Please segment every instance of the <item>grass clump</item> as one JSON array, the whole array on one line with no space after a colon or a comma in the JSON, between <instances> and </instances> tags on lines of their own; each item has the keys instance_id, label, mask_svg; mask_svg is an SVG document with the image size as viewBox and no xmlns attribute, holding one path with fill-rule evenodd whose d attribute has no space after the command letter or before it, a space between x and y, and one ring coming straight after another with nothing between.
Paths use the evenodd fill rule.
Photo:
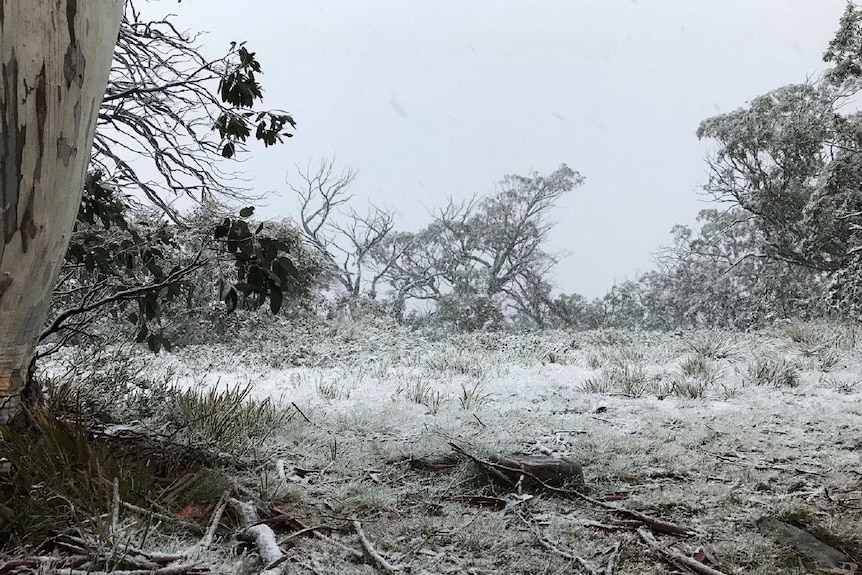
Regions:
<instances>
[{"instance_id":1,"label":"grass clump","mask_svg":"<svg viewBox=\"0 0 862 575\"><path fill-rule=\"evenodd\" d=\"M633 397L641 397L647 390L651 383L644 366L640 363L622 362L617 361L604 368L601 375L596 378L589 378L580 386L581 390L587 393L617 393Z\"/></svg>"},{"instance_id":2,"label":"grass clump","mask_svg":"<svg viewBox=\"0 0 862 575\"><path fill-rule=\"evenodd\" d=\"M464 410L473 410L477 409L491 400L492 394L485 391L485 386L483 380L474 380L472 384L461 384L462 390L459 399L459 403Z\"/></svg>"},{"instance_id":3,"label":"grass clump","mask_svg":"<svg viewBox=\"0 0 862 575\"><path fill-rule=\"evenodd\" d=\"M797 367L783 358L776 359L772 358L759 357L754 359L748 365L744 377L744 381L748 384L760 386L767 386L775 388L796 387L800 384L800 373Z\"/></svg>"},{"instance_id":4,"label":"grass clump","mask_svg":"<svg viewBox=\"0 0 862 575\"><path fill-rule=\"evenodd\" d=\"M705 397L708 393L716 388L721 372L706 354L697 353L686 357L679 363L679 372L671 379L671 393L678 396L689 399L697 399Z\"/></svg>"},{"instance_id":5,"label":"grass clump","mask_svg":"<svg viewBox=\"0 0 862 575\"><path fill-rule=\"evenodd\" d=\"M111 447L107 442L95 439L82 421L69 421L59 418L40 408L34 408L27 413L32 428L25 431L6 426L0 427L0 456L7 461L10 469L0 476L0 540L11 546L20 546L42 541L50 533L73 526L106 542L110 541L109 513L113 496L113 480L117 479L121 500L135 502L143 501L156 487L155 480L158 466L137 454Z\"/></svg>"},{"instance_id":6,"label":"grass clump","mask_svg":"<svg viewBox=\"0 0 862 575\"><path fill-rule=\"evenodd\" d=\"M430 382L424 379L417 378L412 383L404 384L396 390L396 396L402 396L414 403L426 406L431 414L437 413L444 398L442 393L436 390L431 386Z\"/></svg>"},{"instance_id":7,"label":"grass clump","mask_svg":"<svg viewBox=\"0 0 862 575\"><path fill-rule=\"evenodd\" d=\"M279 408L270 399L256 400L249 398L253 386L249 383L243 386L229 387L219 390L217 386L209 389L175 389L168 395L165 410L165 425L176 434L183 437L191 444L207 449L226 452L240 458L253 454L281 427L288 421L287 412Z\"/></svg>"},{"instance_id":8,"label":"grass clump","mask_svg":"<svg viewBox=\"0 0 862 575\"><path fill-rule=\"evenodd\" d=\"M737 344L731 335L720 332L703 332L695 335L684 341L683 345L686 350L694 355L713 360L726 359L733 357L737 351Z\"/></svg>"}]
</instances>

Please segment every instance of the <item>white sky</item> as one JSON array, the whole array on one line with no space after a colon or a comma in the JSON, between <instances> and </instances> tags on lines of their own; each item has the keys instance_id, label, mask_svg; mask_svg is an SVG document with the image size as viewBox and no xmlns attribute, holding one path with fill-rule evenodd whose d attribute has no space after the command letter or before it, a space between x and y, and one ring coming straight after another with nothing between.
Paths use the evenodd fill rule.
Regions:
<instances>
[{"instance_id":1,"label":"white sky","mask_svg":"<svg viewBox=\"0 0 862 575\"><path fill-rule=\"evenodd\" d=\"M257 147L245 166L258 191L271 191L263 216L292 216L297 204L285 192L284 178L294 166L328 156L360 172L353 188L359 212L367 200L397 210L400 229L415 230L429 221L426 209L442 205L448 196L462 198L488 191L504 174L548 173L564 162L585 176L587 184L572 193L556 215L560 222L549 248L570 252L557 268L555 280L562 290L597 298L618 281L652 268L652 255L675 223L691 223L704 204L696 192L705 179L705 145L693 136L701 119L739 107L756 95L820 72L825 67L820 58L836 28L845 0L520 0L187 0L181 4L167 0L150 5L147 12L173 12L181 28L210 31L201 40L205 53L220 55L231 40L246 40L263 65L264 106L289 110L298 122L297 136L270 151Z\"/></svg>"}]
</instances>

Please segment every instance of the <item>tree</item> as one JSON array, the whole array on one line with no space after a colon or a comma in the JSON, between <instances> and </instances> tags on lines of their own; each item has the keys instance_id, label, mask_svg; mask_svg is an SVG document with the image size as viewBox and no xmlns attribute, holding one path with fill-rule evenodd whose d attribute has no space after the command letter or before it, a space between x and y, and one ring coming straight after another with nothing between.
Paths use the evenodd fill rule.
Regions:
<instances>
[{"instance_id":1,"label":"tree","mask_svg":"<svg viewBox=\"0 0 862 575\"><path fill-rule=\"evenodd\" d=\"M382 253L379 249L394 230L394 214L390 211L371 205L364 215L351 208L344 211L353 196L349 189L358 174L349 168L337 173L334 160L322 160L315 169L309 164L304 167L296 166L299 180L286 182L299 201L300 222L299 227L306 240L317 249L326 263L327 270L333 280L343 291L342 296L349 302L354 302L365 294L374 299L386 269L375 269L375 257Z\"/></svg>"},{"instance_id":2,"label":"tree","mask_svg":"<svg viewBox=\"0 0 862 575\"><path fill-rule=\"evenodd\" d=\"M79 283L64 297L79 297L78 303L58 313L47 330L75 329L68 319L94 310L93 305L132 301L140 308L134 319L152 349L165 344L160 334L149 333L148 322L157 319L163 302L172 298L181 279L213 259L205 256L213 251L231 254L239 280L224 293L229 306L241 296L251 296L258 305L268 300L278 310L297 269L285 254L287 245L250 227L251 208L244 208L237 217L226 217L208 232L217 249L202 248L182 265L165 268L161 245L171 243L161 232L145 237L129 227L129 206L141 205L135 191L178 226L188 228L166 194L185 194L198 200L245 197L246 191L232 187L214 162L217 157L233 158L251 138L270 146L289 136L294 123L289 114L252 109L263 93L256 77L261 70L253 52L234 43L226 57L208 61L198 54L191 38L177 31L168 21L143 22L133 3L108 0L80 5L75 1L22 3L3 0L0 16L0 51L3 79L0 94L0 175L0 239L0 398L6 398L0 421L5 423L17 408L49 306L50 296L77 215L82 219L74 237L83 240L84 249L69 250L69 262L88 273L68 276ZM113 225L121 232L108 234L100 249L86 249L86 226L109 228ZM158 184L130 166L136 157L148 158L162 181ZM143 273L119 274L120 264L143 269ZM98 283L83 286L80 281L92 279Z\"/></svg>"},{"instance_id":3,"label":"tree","mask_svg":"<svg viewBox=\"0 0 862 575\"><path fill-rule=\"evenodd\" d=\"M400 236L385 244L379 263L386 283L393 288L398 301L403 303L407 298L438 303L437 318L471 329L480 324L500 323L506 315L519 314L530 319L534 325L543 325L549 287L545 278L558 259L543 249L556 222L550 219L550 214L564 195L580 185L584 178L567 166L563 165L550 175L506 176L491 195L461 203L450 200L446 206L436 212L432 223L413 236Z\"/></svg>"},{"instance_id":4,"label":"tree","mask_svg":"<svg viewBox=\"0 0 862 575\"><path fill-rule=\"evenodd\" d=\"M0 279L0 424L6 424L18 411L34 350L49 308L50 298L78 211L95 130L100 102L104 94L123 10L123 0L78 3L73 0L34 0L25 3L14 0L0 0L0 123Z\"/></svg>"},{"instance_id":5,"label":"tree","mask_svg":"<svg viewBox=\"0 0 862 575\"><path fill-rule=\"evenodd\" d=\"M859 256L862 251L862 136L862 115L849 106L862 90L862 8L849 2L837 30L824 55L824 61L833 65L819 81L783 87L754 99L748 107L705 120L698 129L698 137L714 139L719 146L709 161L710 177L705 190L717 199L729 201L747 211L763 239L763 256L812 270L833 274L833 301L845 309L859 307L858 294L862 293Z\"/></svg>"},{"instance_id":6,"label":"tree","mask_svg":"<svg viewBox=\"0 0 862 575\"><path fill-rule=\"evenodd\" d=\"M303 296L315 280L317 269L301 265L305 251L290 235L278 239L250 218L253 208L227 208L224 201L249 199L248 191L236 186L231 174L224 171L224 159L238 156L252 138L269 146L283 141L295 125L289 113L253 109L262 98L259 61L243 44L233 43L225 56L211 60L199 53L192 35L178 31L169 20L144 20L132 1L127 1L106 94L102 101L91 163L77 222L54 301L54 312L42 340L58 333L54 349L68 339L91 335L90 322L108 313L121 314L135 326L136 341L145 342L154 351L171 345L164 332L162 309L178 310L173 301L182 296L189 303L208 291L196 289L205 268L232 268L232 272L220 274L220 292L230 312L236 305L259 306L268 300L272 309L279 310L285 298ZM201 220L202 210L176 210L174 200L181 194L205 206L210 219ZM157 174L155 180L141 176Z\"/></svg>"}]
</instances>

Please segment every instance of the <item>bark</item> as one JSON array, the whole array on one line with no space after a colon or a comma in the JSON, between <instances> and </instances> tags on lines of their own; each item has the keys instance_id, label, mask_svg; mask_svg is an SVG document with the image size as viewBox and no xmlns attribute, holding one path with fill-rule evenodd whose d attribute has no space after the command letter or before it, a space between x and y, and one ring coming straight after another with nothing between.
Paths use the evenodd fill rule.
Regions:
<instances>
[{"instance_id":1,"label":"bark","mask_svg":"<svg viewBox=\"0 0 862 575\"><path fill-rule=\"evenodd\" d=\"M20 409L20 399L38 338L47 316L50 296L66 251L79 206L100 104L106 89L109 70L123 12L123 0L0 0L0 424L6 424Z\"/></svg>"}]
</instances>

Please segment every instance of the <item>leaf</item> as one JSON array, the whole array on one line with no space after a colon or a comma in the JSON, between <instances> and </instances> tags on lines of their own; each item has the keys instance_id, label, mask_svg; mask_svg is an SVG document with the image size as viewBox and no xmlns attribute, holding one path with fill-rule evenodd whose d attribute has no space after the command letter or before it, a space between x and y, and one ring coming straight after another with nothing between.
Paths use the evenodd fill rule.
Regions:
<instances>
[{"instance_id":1,"label":"leaf","mask_svg":"<svg viewBox=\"0 0 862 575\"><path fill-rule=\"evenodd\" d=\"M189 519L205 517L213 506L209 503L205 502L190 502L177 512L177 516L183 518L189 518Z\"/></svg>"},{"instance_id":2,"label":"leaf","mask_svg":"<svg viewBox=\"0 0 862 575\"><path fill-rule=\"evenodd\" d=\"M227 313L231 313L236 310L238 303L238 295L236 290L232 286L223 299L227 307Z\"/></svg>"},{"instance_id":3,"label":"leaf","mask_svg":"<svg viewBox=\"0 0 862 575\"><path fill-rule=\"evenodd\" d=\"M146 324L142 325L137 334L135 341L136 343L140 343L144 342L147 337L148 333L148 329Z\"/></svg>"},{"instance_id":4,"label":"leaf","mask_svg":"<svg viewBox=\"0 0 862 575\"><path fill-rule=\"evenodd\" d=\"M161 345L161 338L156 334L151 334L147 340L148 348L154 353L158 353Z\"/></svg>"},{"instance_id":5,"label":"leaf","mask_svg":"<svg viewBox=\"0 0 862 575\"><path fill-rule=\"evenodd\" d=\"M251 216L254 212L254 207L250 206L241 209L239 213L240 217L246 218Z\"/></svg>"},{"instance_id":6,"label":"leaf","mask_svg":"<svg viewBox=\"0 0 862 575\"><path fill-rule=\"evenodd\" d=\"M234 156L235 148L233 143L227 141L223 147L221 155L226 158L231 158Z\"/></svg>"},{"instance_id":7,"label":"leaf","mask_svg":"<svg viewBox=\"0 0 862 575\"><path fill-rule=\"evenodd\" d=\"M283 298L283 294L281 288L273 285L269 294L270 298L270 308L273 314L277 314L282 306Z\"/></svg>"},{"instance_id":8,"label":"leaf","mask_svg":"<svg viewBox=\"0 0 862 575\"><path fill-rule=\"evenodd\" d=\"M134 325L137 325L138 321L139 318L137 313L131 313L126 318L129 322L130 323Z\"/></svg>"},{"instance_id":9,"label":"leaf","mask_svg":"<svg viewBox=\"0 0 862 575\"><path fill-rule=\"evenodd\" d=\"M221 239L227 237L230 229L229 225L221 224L215 228L214 233L214 239Z\"/></svg>"}]
</instances>

